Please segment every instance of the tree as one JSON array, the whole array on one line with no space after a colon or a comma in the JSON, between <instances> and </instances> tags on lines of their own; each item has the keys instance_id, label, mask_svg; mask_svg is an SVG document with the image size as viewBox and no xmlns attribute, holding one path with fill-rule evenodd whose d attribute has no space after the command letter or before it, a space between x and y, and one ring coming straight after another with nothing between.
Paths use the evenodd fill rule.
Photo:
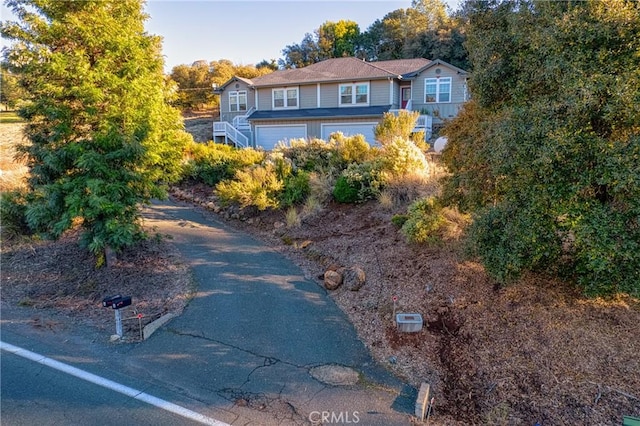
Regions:
<instances>
[{"instance_id":1,"label":"tree","mask_svg":"<svg viewBox=\"0 0 640 426\"><path fill-rule=\"evenodd\" d=\"M3 63L1 67L0 96L0 103L4 104L7 108L14 109L21 100L25 99L26 94L19 84L18 77L8 69L7 65Z\"/></svg>"},{"instance_id":2,"label":"tree","mask_svg":"<svg viewBox=\"0 0 640 426\"><path fill-rule=\"evenodd\" d=\"M275 59L268 66L236 65L225 59L209 62L202 60L197 61L190 65L178 65L173 68L170 75L171 80L178 85L178 94L174 104L182 109L201 109L209 107L218 107L219 97L213 95L212 85L222 85L235 75L249 79L275 71L274 70Z\"/></svg>"},{"instance_id":3,"label":"tree","mask_svg":"<svg viewBox=\"0 0 640 426\"><path fill-rule=\"evenodd\" d=\"M466 50L463 45L465 41L465 36L462 19L454 19L448 16L445 5L441 0L413 0L411 8L395 10L385 15L383 19L375 21L360 37L358 56L371 61L422 57L430 59L440 59L464 69L469 69L469 65Z\"/></svg>"},{"instance_id":4,"label":"tree","mask_svg":"<svg viewBox=\"0 0 640 426\"><path fill-rule=\"evenodd\" d=\"M213 94L211 89L209 65L206 61L196 61L191 66L185 65L179 65L174 67L171 72L170 77L178 86L178 94L174 104L184 109L199 109L208 104L213 100Z\"/></svg>"},{"instance_id":5,"label":"tree","mask_svg":"<svg viewBox=\"0 0 640 426\"><path fill-rule=\"evenodd\" d=\"M350 56L354 56L360 35L360 29L356 22L348 20L341 20L337 22L327 21L320 26L316 32L317 38L317 44L319 48L321 60L331 58Z\"/></svg>"},{"instance_id":6,"label":"tree","mask_svg":"<svg viewBox=\"0 0 640 426\"><path fill-rule=\"evenodd\" d=\"M284 58L279 60L279 64L281 68L300 68L326 59L347 56L355 56L359 41L361 36L359 27L356 22L348 20L341 20L337 22L327 21L314 31L314 34L306 33L301 43L286 46L282 51Z\"/></svg>"},{"instance_id":7,"label":"tree","mask_svg":"<svg viewBox=\"0 0 640 426\"><path fill-rule=\"evenodd\" d=\"M20 82L29 95L28 102L18 113L29 122L25 132L30 143L20 147L30 169L30 200L26 214L29 226L56 238L78 223L83 229L81 243L101 259L107 247L117 251L145 237L140 220L139 205L153 198L166 196L165 183L177 179L183 146L189 140L178 111L168 106L169 91L164 78L160 38L145 33L142 2L135 0L106 0L98 2L63 2L52 0L13 0L10 5L20 22L2 22L1 35L14 43L6 52L6 60L12 71L20 75Z\"/></svg>"},{"instance_id":8,"label":"tree","mask_svg":"<svg viewBox=\"0 0 640 426\"><path fill-rule=\"evenodd\" d=\"M300 44L287 45L282 51L284 57L278 61L280 67L288 69L293 68L300 68L320 61L319 47L312 34L306 33Z\"/></svg>"},{"instance_id":9,"label":"tree","mask_svg":"<svg viewBox=\"0 0 640 426\"><path fill-rule=\"evenodd\" d=\"M452 175L444 181L444 200L474 214L469 236L488 272L503 284L530 270L546 270L574 280L590 295L624 292L640 296L640 111L637 107L640 91L640 11L636 2L621 0L606 2L590 0L582 2L511 1L471 3L467 44L474 69L469 82L474 101L466 105L462 113L444 131L450 140L442 156Z\"/></svg>"},{"instance_id":10,"label":"tree","mask_svg":"<svg viewBox=\"0 0 640 426\"><path fill-rule=\"evenodd\" d=\"M264 69L268 69L272 71L277 71L279 68L276 59L271 59L269 60L265 59L255 65L258 70Z\"/></svg>"}]
</instances>

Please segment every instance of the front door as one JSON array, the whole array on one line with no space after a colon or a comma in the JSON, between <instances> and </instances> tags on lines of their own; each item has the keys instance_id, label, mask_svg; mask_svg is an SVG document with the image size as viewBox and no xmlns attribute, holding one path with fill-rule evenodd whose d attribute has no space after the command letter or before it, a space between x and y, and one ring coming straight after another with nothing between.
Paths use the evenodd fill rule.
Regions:
<instances>
[{"instance_id":1,"label":"front door","mask_svg":"<svg viewBox=\"0 0 640 426\"><path fill-rule=\"evenodd\" d=\"M401 90L401 107L402 109L406 109L408 103L411 98L411 87L402 87Z\"/></svg>"}]
</instances>

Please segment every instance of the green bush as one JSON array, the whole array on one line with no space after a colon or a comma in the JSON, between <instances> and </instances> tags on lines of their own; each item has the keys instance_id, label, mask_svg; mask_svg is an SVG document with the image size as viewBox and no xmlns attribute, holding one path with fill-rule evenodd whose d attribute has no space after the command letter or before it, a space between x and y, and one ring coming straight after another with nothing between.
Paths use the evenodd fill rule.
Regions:
<instances>
[{"instance_id":1,"label":"green bush","mask_svg":"<svg viewBox=\"0 0 640 426\"><path fill-rule=\"evenodd\" d=\"M356 186L350 183L346 176L340 176L337 180L333 191L333 195L335 200L341 203L355 203L360 201L358 195L359 187Z\"/></svg>"},{"instance_id":2,"label":"green bush","mask_svg":"<svg viewBox=\"0 0 640 426\"><path fill-rule=\"evenodd\" d=\"M433 196L428 198L419 200L411 204L408 209L407 219L402 226L401 230L409 242L420 243L433 243L440 240L439 232L445 223L445 219L442 213L442 209Z\"/></svg>"},{"instance_id":3,"label":"green bush","mask_svg":"<svg viewBox=\"0 0 640 426\"><path fill-rule=\"evenodd\" d=\"M308 172L300 171L296 174L290 174L284 181L284 187L280 197L280 199L282 206L287 207L304 202L310 192L310 177Z\"/></svg>"},{"instance_id":4,"label":"green bush","mask_svg":"<svg viewBox=\"0 0 640 426\"><path fill-rule=\"evenodd\" d=\"M3 239L12 239L24 235L30 235L32 232L28 225L26 218L27 205L26 192L19 190L13 190L15 191L3 192L0 197L0 216L2 236Z\"/></svg>"},{"instance_id":5,"label":"green bush","mask_svg":"<svg viewBox=\"0 0 640 426\"><path fill-rule=\"evenodd\" d=\"M353 163L346 168L337 180L334 189L333 194L336 201L344 203L351 203L360 202L376 198L380 192L384 185L384 174L381 172L378 164L373 162L367 162L360 164Z\"/></svg>"},{"instance_id":6,"label":"green bush","mask_svg":"<svg viewBox=\"0 0 640 426\"><path fill-rule=\"evenodd\" d=\"M264 160L265 154L250 148L244 149L239 149L228 145L213 143L204 144L195 142L189 144L185 154L186 161L183 165L183 179L190 179L214 186L221 181L233 178L236 172L245 167L260 163Z\"/></svg>"},{"instance_id":7,"label":"green bush","mask_svg":"<svg viewBox=\"0 0 640 426\"><path fill-rule=\"evenodd\" d=\"M281 143L277 146L274 152L280 153L291 161L294 169L300 169L309 172L315 171L326 172L331 169L332 159L335 155L335 150L333 146L321 139L294 139L289 141L288 145Z\"/></svg>"},{"instance_id":8,"label":"green bush","mask_svg":"<svg viewBox=\"0 0 640 426\"><path fill-rule=\"evenodd\" d=\"M391 221L396 227L401 228L406 223L409 218L409 215L405 214L397 214L392 217Z\"/></svg>"},{"instance_id":9,"label":"green bush","mask_svg":"<svg viewBox=\"0 0 640 426\"><path fill-rule=\"evenodd\" d=\"M237 202L242 207L254 206L260 210L279 207L279 196L283 186L283 182L278 178L275 166L271 162L264 165L256 165L243 169L237 171L233 180L223 181L216 186L217 193L223 202Z\"/></svg>"}]
</instances>

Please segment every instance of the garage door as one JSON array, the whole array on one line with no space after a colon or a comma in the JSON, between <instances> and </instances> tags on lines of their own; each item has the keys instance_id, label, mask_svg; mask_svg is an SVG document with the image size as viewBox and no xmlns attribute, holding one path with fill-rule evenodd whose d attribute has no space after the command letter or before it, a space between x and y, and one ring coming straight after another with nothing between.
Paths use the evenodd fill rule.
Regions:
<instances>
[{"instance_id":1,"label":"garage door","mask_svg":"<svg viewBox=\"0 0 640 426\"><path fill-rule=\"evenodd\" d=\"M263 125L265 126L258 125L255 129L255 134L256 146L264 148L266 150L272 150L281 141L287 141L291 139L303 138L307 138L307 130L306 125Z\"/></svg>"},{"instance_id":2,"label":"garage door","mask_svg":"<svg viewBox=\"0 0 640 426\"><path fill-rule=\"evenodd\" d=\"M348 123L338 124L334 123L328 124L322 124L321 128L322 130L322 139L328 140L330 134L335 132L340 131L347 136L350 136L362 133L369 144L374 144L375 139L374 134L374 129L378 123L372 122L369 123Z\"/></svg>"}]
</instances>

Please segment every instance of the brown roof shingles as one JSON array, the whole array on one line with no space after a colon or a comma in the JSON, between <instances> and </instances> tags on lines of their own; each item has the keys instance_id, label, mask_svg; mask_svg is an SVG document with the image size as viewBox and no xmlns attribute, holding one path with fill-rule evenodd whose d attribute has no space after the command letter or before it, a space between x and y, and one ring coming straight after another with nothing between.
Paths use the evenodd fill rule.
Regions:
<instances>
[{"instance_id":1,"label":"brown roof shingles","mask_svg":"<svg viewBox=\"0 0 640 426\"><path fill-rule=\"evenodd\" d=\"M252 79L253 85L258 87L305 83L338 81L380 79L387 78L394 78L400 75L416 71L427 65L431 61L421 58L374 62L367 62L351 57L329 59L301 68L278 71Z\"/></svg>"}]
</instances>

